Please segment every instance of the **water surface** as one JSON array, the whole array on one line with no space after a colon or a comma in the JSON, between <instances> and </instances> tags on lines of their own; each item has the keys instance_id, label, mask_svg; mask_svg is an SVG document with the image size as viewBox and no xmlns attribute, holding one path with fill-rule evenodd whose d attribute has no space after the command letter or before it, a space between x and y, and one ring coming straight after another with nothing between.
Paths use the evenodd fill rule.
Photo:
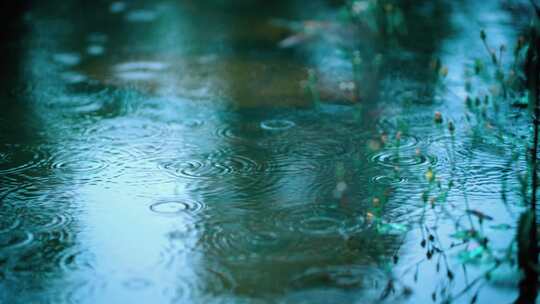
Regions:
<instances>
[{"instance_id":1,"label":"water surface","mask_svg":"<svg viewBox=\"0 0 540 304\"><path fill-rule=\"evenodd\" d=\"M448 193L448 204L455 215L471 207L485 210L498 223L515 219L521 198L518 176L525 168L525 160L513 161L516 142L496 131L479 134L464 116L463 64L484 51L475 33L482 27L491 26L495 41L510 44L515 37L510 13L497 4L455 4L445 1L422 1L404 16L412 20L409 41L386 42L368 35L353 45L334 45L323 35L309 38L306 43L283 48L278 45L293 33L285 21L335 20L340 7L330 1L188 1L153 1L77 3L51 1L36 4L23 14L24 21L2 47L3 60L0 131L0 303L377 303L390 279L398 277L415 291L410 296L395 295L394 302L431 303L432 291L442 287L432 260L418 265L420 279L412 279L416 263L425 257L425 249L419 246L425 232L412 228L427 210L420 196L429 187L424 174L431 168L446 183L451 176L456 186ZM381 66L370 66L360 102L349 88L353 72L350 57L355 48L372 63L379 52L384 57ZM515 279L504 277L498 283L485 285L481 300L510 301L515 295ZM441 90L428 65L437 56L450 67L447 83L452 90ZM453 222L444 214L427 222L426 229L437 221L441 239L448 241ZM310 69L319 75L321 104L317 107L307 89ZM433 122L433 112L441 111L458 126L454 134ZM459 263L449 261L458 278L452 283L457 290L479 269L458 273ZM390 225L383 229L370 221L374 214ZM514 235L502 232L496 241L508 242ZM527 130L517 118L516 133ZM349 33L338 26L333 37Z\"/></svg>"}]
</instances>

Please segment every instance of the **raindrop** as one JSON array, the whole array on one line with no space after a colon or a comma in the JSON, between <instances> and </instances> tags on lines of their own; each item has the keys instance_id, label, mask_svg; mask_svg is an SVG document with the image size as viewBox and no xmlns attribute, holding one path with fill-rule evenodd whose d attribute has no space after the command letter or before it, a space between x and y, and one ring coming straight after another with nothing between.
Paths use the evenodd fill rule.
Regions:
<instances>
[{"instance_id":1,"label":"raindrop","mask_svg":"<svg viewBox=\"0 0 540 304\"><path fill-rule=\"evenodd\" d=\"M112 120L103 120L89 127L85 132L86 138L90 140L96 140L115 141L132 143L145 141L151 138L163 137L167 131L168 127L166 125L144 119L129 118L125 117Z\"/></svg>"},{"instance_id":2,"label":"raindrop","mask_svg":"<svg viewBox=\"0 0 540 304\"><path fill-rule=\"evenodd\" d=\"M105 51L105 49L104 47L100 45L95 44L93 45L88 46L86 51L89 55L96 56L102 55Z\"/></svg>"},{"instance_id":3,"label":"raindrop","mask_svg":"<svg viewBox=\"0 0 540 304\"><path fill-rule=\"evenodd\" d=\"M116 73L117 78L118 78L125 81L145 81L154 79L158 77L158 74L154 72L144 71L128 71L124 72L120 72Z\"/></svg>"},{"instance_id":4,"label":"raindrop","mask_svg":"<svg viewBox=\"0 0 540 304\"><path fill-rule=\"evenodd\" d=\"M53 56L53 60L58 63L67 66L74 66L80 63L81 59L80 55L76 53L58 53Z\"/></svg>"},{"instance_id":5,"label":"raindrop","mask_svg":"<svg viewBox=\"0 0 540 304\"><path fill-rule=\"evenodd\" d=\"M66 71L61 74L61 78L68 83L73 84L81 83L87 81L88 79L88 77L82 73L70 71Z\"/></svg>"},{"instance_id":6,"label":"raindrop","mask_svg":"<svg viewBox=\"0 0 540 304\"><path fill-rule=\"evenodd\" d=\"M124 11L125 11L126 7L127 7L126 3L119 1L111 3L110 8L109 6L109 11L114 14L120 13Z\"/></svg>"},{"instance_id":7,"label":"raindrop","mask_svg":"<svg viewBox=\"0 0 540 304\"><path fill-rule=\"evenodd\" d=\"M97 32L93 32L95 33L90 33L87 37L87 41L91 43L99 44L103 44L107 42L108 39L106 34Z\"/></svg>"},{"instance_id":8,"label":"raindrop","mask_svg":"<svg viewBox=\"0 0 540 304\"><path fill-rule=\"evenodd\" d=\"M150 210L156 214L165 215L177 215L186 213L190 214L194 214L202 210L205 206L201 202L193 200L188 200L182 199L184 200L161 200L150 205Z\"/></svg>"},{"instance_id":9,"label":"raindrop","mask_svg":"<svg viewBox=\"0 0 540 304\"><path fill-rule=\"evenodd\" d=\"M129 12L126 16L126 20L130 22L138 23L151 22L155 20L158 16L157 12L149 10L136 10Z\"/></svg>"},{"instance_id":10,"label":"raindrop","mask_svg":"<svg viewBox=\"0 0 540 304\"><path fill-rule=\"evenodd\" d=\"M121 72L132 71L142 70L151 71L161 71L167 68L168 66L167 64L162 62L156 61L135 61L131 62L127 62L120 64L116 65L114 69L117 71Z\"/></svg>"},{"instance_id":11,"label":"raindrop","mask_svg":"<svg viewBox=\"0 0 540 304\"><path fill-rule=\"evenodd\" d=\"M371 179L373 183L384 185L394 185L404 183L408 180L404 177L400 176L380 175L381 176L376 176Z\"/></svg>"},{"instance_id":12,"label":"raindrop","mask_svg":"<svg viewBox=\"0 0 540 304\"><path fill-rule=\"evenodd\" d=\"M267 164L263 162L259 162L247 156L225 152L220 152L208 155L200 160L194 159L177 159L167 160L160 163L160 167L174 176L179 177L198 179L211 179L226 175L237 176L251 176L265 172L268 168Z\"/></svg>"},{"instance_id":13,"label":"raindrop","mask_svg":"<svg viewBox=\"0 0 540 304\"><path fill-rule=\"evenodd\" d=\"M293 121L285 120L266 120L261 122L261 128L266 130L279 131L286 130L292 128L296 125Z\"/></svg>"},{"instance_id":14,"label":"raindrop","mask_svg":"<svg viewBox=\"0 0 540 304\"><path fill-rule=\"evenodd\" d=\"M58 156L59 159L52 164L52 168L57 170L61 172L76 173L87 173L85 174L93 173L97 173L107 168L108 164L105 160L93 159L80 158L76 159L65 159L64 160L62 156Z\"/></svg>"},{"instance_id":15,"label":"raindrop","mask_svg":"<svg viewBox=\"0 0 540 304\"><path fill-rule=\"evenodd\" d=\"M373 162L382 166L391 168L398 167L416 167L428 165L435 165L437 161L435 157L426 155L421 153L407 153L403 152L398 154L394 151L384 151L374 155L369 159Z\"/></svg>"}]
</instances>

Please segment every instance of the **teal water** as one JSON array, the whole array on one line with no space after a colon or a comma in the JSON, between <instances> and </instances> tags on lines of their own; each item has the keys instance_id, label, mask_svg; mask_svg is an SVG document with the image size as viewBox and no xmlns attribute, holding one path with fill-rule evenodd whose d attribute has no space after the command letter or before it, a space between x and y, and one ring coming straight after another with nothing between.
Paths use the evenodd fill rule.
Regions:
<instances>
[{"instance_id":1,"label":"teal water","mask_svg":"<svg viewBox=\"0 0 540 304\"><path fill-rule=\"evenodd\" d=\"M444 300L444 295L456 294L486 268L479 263L463 267L458 257L476 250L474 246L450 251L457 223L467 224L467 210L483 210L492 220L482 228L493 235L491 242L503 251L515 233L498 224L515 225L524 198L519 178L527 171L522 142L528 131L524 110L505 107L484 122L465 106L464 66L485 54L477 33L487 27L493 44L513 45L519 29L514 11L497 2L427 1L403 5L408 34L389 40L332 20L340 19L340 6L332 1L154 1L75 3L60 1L31 4L16 32L2 46L0 140L0 303L378 303L392 281L396 290L386 302L429 303ZM495 273L493 281L483 284L479 302L510 302L515 297L519 272L510 266ZM361 50L362 88L350 87L355 76L352 50ZM434 76L429 63L439 57L450 71L444 80ZM317 90L321 103L314 105L308 69L317 75ZM307 30L289 45L300 20L327 20L307 23ZM433 196L445 193L445 205L424 203L422 193ZM426 260L426 252L438 246L448 247L448 252ZM428 170L434 171L442 186L438 188L425 181ZM468 303L476 288L454 302ZM445 124L434 123L434 112L441 111ZM435 233L437 240L421 246L422 240ZM453 133L445 126L450 119L457 127ZM452 281L445 276L448 268L455 274ZM478 92L489 92L489 85L479 86Z\"/></svg>"}]
</instances>

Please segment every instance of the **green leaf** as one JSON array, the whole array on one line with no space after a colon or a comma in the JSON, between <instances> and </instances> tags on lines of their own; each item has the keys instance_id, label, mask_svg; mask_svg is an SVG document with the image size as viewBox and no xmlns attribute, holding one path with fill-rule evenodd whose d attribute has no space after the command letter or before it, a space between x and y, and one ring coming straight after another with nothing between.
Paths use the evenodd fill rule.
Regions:
<instances>
[{"instance_id":1,"label":"green leaf","mask_svg":"<svg viewBox=\"0 0 540 304\"><path fill-rule=\"evenodd\" d=\"M476 230L460 230L449 236L455 239L464 240L462 241L467 241L473 238L478 234Z\"/></svg>"},{"instance_id":2,"label":"green leaf","mask_svg":"<svg viewBox=\"0 0 540 304\"><path fill-rule=\"evenodd\" d=\"M458 255L459 260L463 263L471 263L479 261L483 256L485 250L483 247L479 246L471 250L465 250L461 251Z\"/></svg>"},{"instance_id":3,"label":"green leaf","mask_svg":"<svg viewBox=\"0 0 540 304\"><path fill-rule=\"evenodd\" d=\"M511 226L507 224L498 224L496 225L491 225L490 228L496 230L508 230L512 229L512 226Z\"/></svg>"}]
</instances>

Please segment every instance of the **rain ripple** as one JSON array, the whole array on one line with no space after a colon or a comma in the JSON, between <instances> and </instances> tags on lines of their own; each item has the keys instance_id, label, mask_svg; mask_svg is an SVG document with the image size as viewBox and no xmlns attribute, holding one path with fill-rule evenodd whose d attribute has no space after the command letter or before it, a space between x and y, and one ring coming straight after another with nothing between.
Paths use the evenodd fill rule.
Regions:
<instances>
[{"instance_id":1,"label":"rain ripple","mask_svg":"<svg viewBox=\"0 0 540 304\"><path fill-rule=\"evenodd\" d=\"M50 210L47 212L38 212L26 215L22 215L24 226L29 228L35 231L59 231L67 228L71 224L73 220L72 216L68 213L61 210L54 211Z\"/></svg>"},{"instance_id":2,"label":"rain ripple","mask_svg":"<svg viewBox=\"0 0 540 304\"><path fill-rule=\"evenodd\" d=\"M296 124L292 121L288 120L272 119L273 120L268 120L262 121L260 125L262 129L273 131L281 131L289 129L295 127Z\"/></svg>"},{"instance_id":3,"label":"rain ripple","mask_svg":"<svg viewBox=\"0 0 540 304\"><path fill-rule=\"evenodd\" d=\"M102 120L86 130L85 135L88 140L96 140L114 142L139 142L153 138L165 137L168 132L168 128L166 125L154 122L144 119L139 119L132 117L125 117L108 120Z\"/></svg>"},{"instance_id":4,"label":"rain ripple","mask_svg":"<svg viewBox=\"0 0 540 304\"><path fill-rule=\"evenodd\" d=\"M247 227L233 220L229 221L224 221L207 223L197 247L202 249L208 254L214 255L232 261L239 261L251 258L272 258L270 254L274 255L278 252L282 252L290 250L296 246L296 242L293 237L286 237L269 228L261 227Z\"/></svg>"},{"instance_id":5,"label":"rain ripple","mask_svg":"<svg viewBox=\"0 0 540 304\"><path fill-rule=\"evenodd\" d=\"M389 174L390 175L380 175L376 176L371 179L372 183L383 185L395 185L399 184L406 183L408 179L404 177L400 176L397 176L395 173L393 176Z\"/></svg>"},{"instance_id":6,"label":"rain ripple","mask_svg":"<svg viewBox=\"0 0 540 304\"><path fill-rule=\"evenodd\" d=\"M0 175L14 173L18 173L33 168L41 166L46 160L46 155L45 151L41 146L37 145L9 144L0 145Z\"/></svg>"},{"instance_id":7,"label":"rain ripple","mask_svg":"<svg viewBox=\"0 0 540 304\"><path fill-rule=\"evenodd\" d=\"M398 152L394 151L384 150L374 154L370 157L370 161L381 166L391 168L405 168L409 169L425 168L429 166L433 166L437 164L437 158L434 156L425 153L419 150L416 151L408 149L410 150L401 150Z\"/></svg>"},{"instance_id":8,"label":"rain ripple","mask_svg":"<svg viewBox=\"0 0 540 304\"><path fill-rule=\"evenodd\" d=\"M11 212L8 212L4 210L0 212L0 234L7 234L16 229L20 226L21 222L21 220L15 215Z\"/></svg>"},{"instance_id":9,"label":"rain ripple","mask_svg":"<svg viewBox=\"0 0 540 304\"><path fill-rule=\"evenodd\" d=\"M366 289L379 288L385 281L385 275L375 267L351 265L344 265L342 266L331 266L320 268L310 268L300 275L296 276L291 279L291 284L296 288L313 288L317 286L322 287L326 289L330 288L347 289Z\"/></svg>"},{"instance_id":10,"label":"rain ripple","mask_svg":"<svg viewBox=\"0 0 540 304\"><path fill-rule=\"evenodd\" d=\"M476 197L484 199L491 198L500 199L504 189L519 189L519 183L516 172L515 174L512 169L504 165L490 164L485 164L483 165L475 165L464 168L465 171L460 172L464 179L464 183L458 183L458 188L463 188L462 190L466 191L467 195L471 197Z\"/></svg>"},{"instance_id":11,"label":"rain ripple","mask_svg":"<svg viewBox=\"0 0 540 304\"><path fill-rule=\"evenodd\" d=\"M191 158L173 159L160 162L159 166L164 170L176 177L192 179L213 179L225 176L253 176L265 172L269 170L269 165L264 162L260 162L246 155L239 154L232 151L221 151L201 157L201 159Z\"/></svg>"},{"instance_id":12,"label":"rain ripple","mask_svg":"<svg viewBox=\"0 0 540 304\"><path fill-rule=\"evenodd\" d=\"M56 262L62 270L67 273L71 273L77 271L93 271L95 263L95 258L90 252L80 249L74 247L66 250L63 250L60 255L56 258Z\"/></svg>"},{"instance_id":13,"label":"rain ripple","mask_svg":"<svg viewBox=\"0 0 540 304\"><path fill-rule=\"evenodd\" d=\"M124 151L117 151L116 149L105 146L99 147L95 147L90 151L75 145L66 147L61 152L53 154L50 163L50 168L56 175L54 176L62 180L67 180L78 183L89 183L110 182L122 174L123 170L122 164L124 160L122 157Z\"/></svg>"},{"instance_id":14,"label":"rain ripple","mask_svg":"<svg viewBox=\"0 0 540 304\"><path fill-rule=\"evenodd\" d=\"M277 212L279 216L274 218L275 230L283 230L298 233L305 235L320 236L332 236L342 234L347 230L355 226L352 215L332 206L316 205L308 205L301 207L291 208Z\"/></svg>"},{"instance_id":15,"label":"rain ripple","mask_svg":"<svg viewBox=\"0 0 540 304\"><path fill-rule=\"evenodd\" d=\"M193 200L185 199L163 199L150 205L150 210L154 213L161 215L169 216L173 216L183 214L189 214L193 215L199 212L205 208L205 205L201 202Z\"/></svg>"},{"instance_id":16,"label":"rain ripple","mask_svg":"<svg viewBox=\"0 0 540 304\"><path fill-rule=\"evenodd\" d=\"M4 252L9 252L13 250L21 250L22 248L29 247L33 243L35 239L34 234L28 231L18 230L13 230L8 234L0 234L0 257Z\"/></svg>"}]
</instances>

